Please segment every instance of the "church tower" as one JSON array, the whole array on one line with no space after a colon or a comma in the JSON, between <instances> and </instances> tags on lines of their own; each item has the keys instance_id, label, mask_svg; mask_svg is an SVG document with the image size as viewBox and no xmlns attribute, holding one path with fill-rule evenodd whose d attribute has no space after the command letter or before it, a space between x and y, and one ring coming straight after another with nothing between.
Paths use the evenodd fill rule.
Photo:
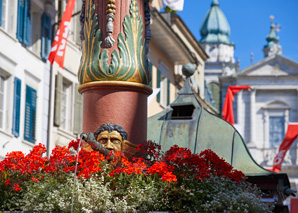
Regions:
<instances>
[{"instance_id":1,"label":"church tower","mask_svg":"<svg viewBox=\"0 0 298 213\"><path fill-rule=\"evenodd\" d=\"M280 44L279 43L279 38L276 34L277 29L278 31L278 26L273 23L273 21L274 17L272 16L270 17L271 21L270 32L266 39L268 43L264 46L263 50L264 54L264 58L269 57L267 56L277 55L281 55L282 53L282 48Z\"/></svg>"},{"instance_id":2,"label":"church tower","mask_svg":"<svg viewBox=\"0 0 298 213\"><path fill-rule=\"evenodd\" d=\"M211 7L204 19L200 29L201 38L200 42L203 48L209 57L205 64L205 78L208 84L213 82L218 83L219 81L218 77L225 75L230 75L235 73L234 45L234 43L229 39L230 31L230 27L228 22L223 12L219 7L218 0L213 0Z\"/></svg>"}]
</instances>

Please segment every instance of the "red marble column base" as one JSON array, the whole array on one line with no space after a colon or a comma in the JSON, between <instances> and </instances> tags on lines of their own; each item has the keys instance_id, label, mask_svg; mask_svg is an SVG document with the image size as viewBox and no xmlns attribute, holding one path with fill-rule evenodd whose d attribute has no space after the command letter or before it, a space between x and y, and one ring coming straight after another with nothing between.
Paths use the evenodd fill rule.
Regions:
<instances>
[{"instance_id":1,"label":"red marble column base","mask_svg":"<svg viewBox=\"0 0 298 213\"><path fill-rule=\"evenodd\" d=\"M109 123L121 125L128 132L128 141L134 144L140 144L147 140L147 98L152 92L151 87L139 83L115 81L97 81L80 85L79 91L83 96L83 133L94 132L103 124L107 124Z\"/></svg>"}]
</instances>

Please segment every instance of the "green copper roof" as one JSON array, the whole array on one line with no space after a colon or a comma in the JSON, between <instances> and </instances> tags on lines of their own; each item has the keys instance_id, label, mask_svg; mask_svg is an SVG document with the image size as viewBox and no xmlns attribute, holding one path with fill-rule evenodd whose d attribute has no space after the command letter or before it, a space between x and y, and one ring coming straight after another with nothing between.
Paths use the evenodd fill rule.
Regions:
<instances>
[{"instance_id":1,"label":"green copper roof","mask_svg":"<svg viewBox=\"0 0 298 213\"><path fill-rule=\"evenodd\" d=\"M203 22L200 28L200 33L202 37L200 41L202 43L217 43L234 44L229 40L228 36L230 35L230 27L228 22L224 14L219 7L219 5L218 0L213 0L212 4L211 5L211 9L210 9L205 17Z\"/></svg>"},{"instance_id":2,"label":"green copper roof","mask_svg":"<svg viewBox=\"0 0 298 213\"><path fill-rule=\"evenodd\" d=\"M267 35L266 39L268 42L273 41L279 41L279 37L276 35L275 30L275 24L272 23L270 27L270 32L268 36Z\"/></svg>"},{"instance_id":3,"label":"green copper roof","mask_svg":"<svg viewBox=\"0 0 298 213\"><path fill-rule=\"evenodd\" d=\"M279 42L279 38L276 34L275 31L277 30L275 29L276 27L274 23L271 23L270 29L270 33L269 34L266 38L266 39L268 43L264 46L265 48L268 47L270 48L271 47L275 44L273 43L277 43Z\"/></svg>"},{"instance_id":4,"label":"green copper roof","mask_svg":"<svg viewBox=\"0 0 298 213\"><path fill-rule=\"evenodd\" d=\"M213 151L219 156L223 158L236 169L245 173L245 175L256 176L269 175L274 173L263 168L256 163L252 157L241 136L233 126L224 120L210 113L205 109L202 106L192 88L190 81L190 77L188 77L183 87L178 93L177 98L166 108L161 112L147 119L147 138L161 145L162 150L166 151L175 144L181 147L189 148L192 152L198 154L207 149L211 149Z\"/></svg>"}]
</instances>

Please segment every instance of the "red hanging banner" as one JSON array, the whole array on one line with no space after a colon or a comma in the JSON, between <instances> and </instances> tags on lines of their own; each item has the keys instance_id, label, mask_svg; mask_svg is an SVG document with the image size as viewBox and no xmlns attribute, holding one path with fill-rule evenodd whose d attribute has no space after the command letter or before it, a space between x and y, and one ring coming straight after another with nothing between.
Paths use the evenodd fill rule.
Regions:
<instances>
[{"instance_id":1,"label":"red hanging banner","mask_svg":"<svg viewBox=\"0 0 298 213\"><path fill-rule=\"evenodd\" d=\"M53 43L52 46L51 51L48 58L52 65L54 61L62 68L64 67L64 62L65 52L67 41L68 34L69 30L70 20L72 16L72 12L74 8L75 4L75 0L69 0L68 2L59 27Z\"/></svg>"},{"instance_id":2,"label":"red hanging banner","mask_svg":"<svg viewBox=\"0 0 298 213\"><path fill-rule=\"evenodd\" d=\"M278 153L274 159L273 164L273 169L271 169L275 172L279 172L281 169L282 163L285 156L287 152L290 148L293 143L298 136L298 123L290 123L288 126L287 132L279 148L279 152Z\"/></svg>"},{"instance_id":3,"label":"red hanging banner","mask_svg":"<svg viewBox=\"0 0 298 213\"><path fill-rule=\"evenodd\" d=\"M235 94L240 91L244 89L249 89L252 87L245 85L241 85L243 86L229 86L227 92L223 108L222 114L224 119L233 125L234 125L234 119L232 103L234 100L234 94Z\"/></svg>"}]
</instances>

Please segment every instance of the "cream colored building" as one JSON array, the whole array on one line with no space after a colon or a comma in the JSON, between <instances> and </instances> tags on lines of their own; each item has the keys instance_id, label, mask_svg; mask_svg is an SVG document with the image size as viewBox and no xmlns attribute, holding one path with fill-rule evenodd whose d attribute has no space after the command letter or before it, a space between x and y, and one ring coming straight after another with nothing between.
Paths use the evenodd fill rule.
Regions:
<instances>
[{"instance_id":1,"label":"cream colored building","mask_svg":"<svg viewBox=\"0 0 298 213\"><path fill-rule=\"evenodd\" d=\"M208 57L196 39L179 16L175 13L161 13L157 11L161 6L160 1L152 1L151 18L152 19L151 28L152 35L149 47L149 57L152 64L152 83L151 85L154 91L152 97L149 97L148 104L148 117L149 117L161 111L175 99L177 93L184 83L184 77L182 74L182 66L186 63L193 63L196 67L196 71L192 79L192 85L203 105L215 114L214 108L211 105L205 101L205 94L204 67L205 61Z\"/></svg>"},{"instance_id":2,"label":"cream colored building","mask_svg":"<svg viewBox=\"0 0 298 213\"><path fill-rule=\"evenodd\" d=\"M42 143L48 146L49 132L49 117L50 81L51 65L46 60L51 44L51 25L54 24L55 12L54 2L50 1L32 0L0 0L0 102L0 161L8 152L15 151L20 151L27 153L31 150L35 144Z\"/></svg>"},{"instance_id":3,"label":"cream colored building","mask_svg":"<svg viewBox=\"0 0 298 213\"><path fill-rule=\"evenodd\" d=\"M56 146L63 146L68 144L72 140L76 139L81 132L82 126L82 98L78 91L78 83L77 74L80 62L81 54L81 43L80 34L81 28L79 20L81 8L82 8L82 1L76 1L73 13L74 15L71 19L70 27L65 56L64 69L61 69L55 62L52 71L52 81L55 82L52 86L51 107L51 128L50 149L52 149ZM57 13L56 18L56 23L60 22L67 3L67 0L56 0L55 3ZM56 29L59 25L57 24Z\"/></svg>"}]
</instances>

